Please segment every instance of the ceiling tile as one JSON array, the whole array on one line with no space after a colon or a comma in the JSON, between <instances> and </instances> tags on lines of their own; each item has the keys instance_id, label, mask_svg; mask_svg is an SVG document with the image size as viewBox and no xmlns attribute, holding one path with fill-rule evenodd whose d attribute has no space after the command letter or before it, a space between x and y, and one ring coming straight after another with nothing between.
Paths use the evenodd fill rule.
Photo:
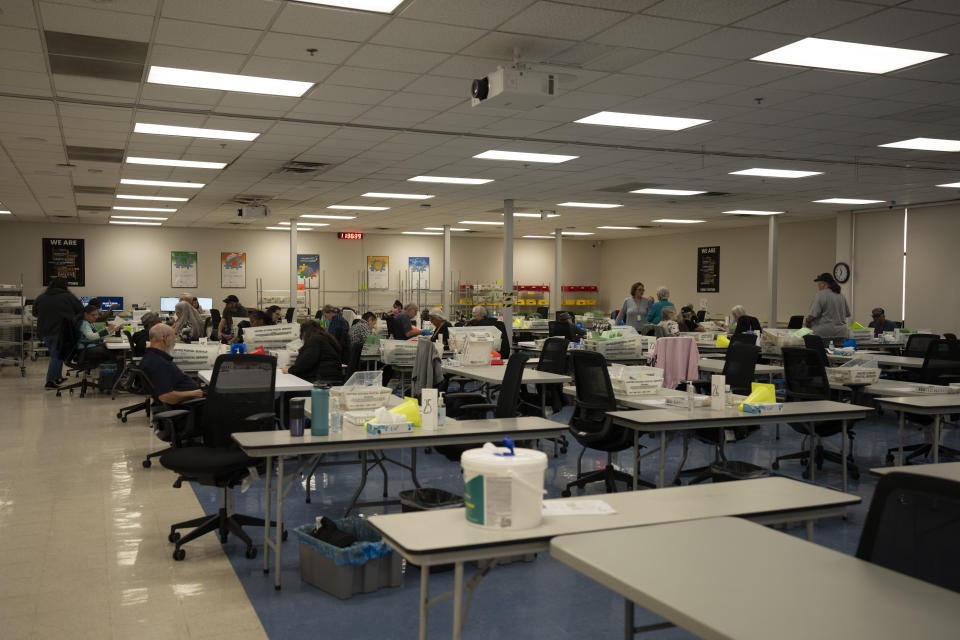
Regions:
<instances>
[{"instance_id":1,"label":"ceiling tile","mask_svg":"<svg viewBox=\"0 0 960 640\"><path fill-rule=\"evenodd\" d=\"M493 29L534 2L534 0L485 0L481 3L474 0L413 0L410 5L402 9L401 16L407 18L487 29Z\"/></svg>"},{"instance_id":2,"label":"ceiling tile","mask_svg":"<svg viewBox=\"0 0 960 640\"><path fill-rule=\"evenodd\" d=\"M379 31L370 41L375 44L443 52L454 53L459 51L485 34L486 30L458 26L438 24L400 18L395 18Z\"/></svg>"},{"instance_id":3,"label":"ceiling tile","mask_svg":"<svg viewBox=\"0 0 960 640\"><path fill-rule=\"evenodd\" d=\"M259 29L265 28L278 10L278 4L256 0L204 0L200 2L193 0L164 0L162 12L163 17L218 25Z\"/></svg>"},{"instance_id":4,"label":"ceiling tile","mask_svg":"<svg viewBox=\"0 0 960 640\"><path fill-rule=\"evenodd\" d=\"M247 56L241 54L212 51L206 51L198 49L155 44L150 48L149 63L153 65L180 68L190 68L223 73L240 73ZM202 61L202 65L198 67L198 61Z\"/></svg>"},{"instance_id":5,"label":"ceiling tile","mask_svg":"<svg viewBox=\"0 0 960 640\"><path fill-rule=\"evenodd\" d=\"M683 53L737 60L745 60L790 43L796 41L797 37L750 30L731 28L722 28L714 31L702 37L677 47L676 52Z\"/></svg>"},{"instance_id":6,"label":"ceiling tile","mask_svg":"<svg viewBox=\"0 0 960 640\"><path fill-rule=\"evenodd\" d=\"M345 63L351 66L398 71L404 71L410 73L424 73L447 59L448 55L443 53L388 47L379 45L367 44L358 49Z\"/></svg>"},{"instance_id":7,"label":"ceiling tile","mask_svg":"<svg viewBox=\"0 0 960 640\"><path fill-rule=\"evenodd\" d=\"M528 35L515 34L500 32L492 32L463 49L461 53L465 55L501 59L505 65L514 59L516 53L521 61L534 62L546 60L575 45L575 41L546 38Z\"/></svg>"},{"instance_id":8,"label":"ceiling tile","mask_svg":"<svg viewBox=\"0 0 960 640\"><path fill-rule=\"evenodd\" d=\"M43 52L39 35L36 30L4 26L0 26L0 50L13 50L39 53Z\"/></svg>"},{"instance_id":9,"label":"ceiling tile","mask_svg":"<svg viewBox=\"0 0 960 640\"><path fill-rule=\"evenodd\" d=\"M855 2L849 2L841 0L787 0L787 1L736 23L738 27L810 36L881 10L882 7Z\"/></svg>"},{"instance_id":10,"label":"ceiling tile","mask_svg":"<svg viewBox=\"0 0 960 640\"><path fill-rule=\"evenodd\" d=\"M666 51L714 30L714 26L644 15L629 18L610 29L591 38L592 42L654 50Z\"/></svg>"},{"instance_id":11,"label":"ceiling tile","mask_svg":"<svg viewBox=\"0 0 960 640\"><path fill-rule=\"evenodd\" d=\"M358 44L350 41L272 33L265 36L255 50L256 55L277 58L334 64L340 64L358 48ZM312 53L307 49L315 49Z\"/></svg>"},{"instance_id":12,"label":"ceiling tile","mask_svg":"<svg viewBox=\"0 0 960 640\"><path fill-rule=\"evenodd\" d=\"M645 61L626 69L624 73L680 79L693 78L730 64L728 60L719 60L711 58L671 53L662 53Z\"/></svg>"},{"instance_id":13,"label":"ceiling tile","mask_svg":"<svg viewBox=\"0 0 960 640\"><path fill-rule=\"evenodd\" d=\"M272 31L310 36L316 39L333 38L362 42L368 39L389 21L390 17L367 12L346 10L289 2L284 2L282 11L272 27Z\"/></svg>"},{"instance_id":14,"label":"ceiling tile","mask_svg":"<svg viewBox=\"0 0 960 640\"><path fill-rule=\"evenodd\" d=\"M960 15L953 16L892 8L874 14L846 25L822 33L820 37L881 45L892 44L913 36L937 30L960 21Z\"/></svg>"},{"instance_id":15,"label":"ceiling tile","mask_svg":"<svg viewBox=\"0 0 960 640\"><path fill-rule=\"evenodd\" d=\"M721 2L703 2L699 0L664 0L645 11L652 15L723 25L727 25L764 10L783 1L781 0L725 0Z\"/></svg>"},{"instance_id":16,"label":"ceiling tile","mask_svg":"<svg viewBox=\"0 0 960 640\"><path fill-rule=\"evenodd\" d=\"M330 76L326 82L332 84L386 90L399 90L405 87L419 76L414 74L372 69L367 69L352 67L341 67Z\"/></svg>"},{"instance_id":17,"label":"ceiling tile","mask_svg":"<svg viewBox=\"0 0 960 640\"><path fill-rule=\"evenodd\" d=\"M153 27L153 18L149 16L105 10L40 2L40 7L44 30L143 42L149 41Z\"/></svg>"},{"instance_id":18,"label":"ceiling tile","mask_svg":"<svg viewBox=\"0 0 960 640\"><path fill-rule=\"evenodd\" d=\"M584 39L612 26L626 17L624 13L566 5L554 2L540 1L515 16L499 27L500 31L505 31L579 40Z\"/></svg>"},{"instance_id":19,"label":"ceiling tile","mask_svg":"<svg viewBox=\"0 0 960 640\"><path fill-rule=\"evenodd\" d=\"M156 34L156 43L185 47L198 47L204 49L234 53L249 53L259 39L260 34L256 30L227 27L166 19L161 19Z\"/></svg>"},{"instance_id":20,"label":"ceiling tile","mask_svg":"<svg viewBox=\"0 0 960 640\"><path fill-rule=\"evenodd\" d=\"M242 74L265 77L279 77L286 80L293 80L320 83L336 69L335 65L321 63L309 60L303 61L286 60L280 66L276 59L258 56L253 56L241 69Z\"/></svg>"}]
</instances>

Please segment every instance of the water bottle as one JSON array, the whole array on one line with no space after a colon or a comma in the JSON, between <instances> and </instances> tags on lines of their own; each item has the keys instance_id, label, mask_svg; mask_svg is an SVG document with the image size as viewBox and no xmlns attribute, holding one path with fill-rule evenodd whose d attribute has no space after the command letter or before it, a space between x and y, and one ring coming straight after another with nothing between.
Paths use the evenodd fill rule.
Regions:
<instances>
[{"instance_id":1,"label":"water bottle","mask_svg":"<svg viewBox=\"0 0 960 640\"><path fill-rule=\"evenodd\" d=\"M342 423L343 415L339 409L333 409L330 413L330 420L329 429L330 433L336 433L342 431Z\"/></svg>"},{"instance_id":2,"label":"water bottle","mask_svg":"<svg viewBox=\"0 0 960 640\"><path fill-rule=\"evenodd\" d=\"M731 409L734 405L733 395L730 385L725 385L725 406Z\"/></svg>"},{"instance_id":3,"label":"water bottle","mask_svg":"<svg viewBox=\"0 0 960 640\"><path fill-rule=\"evenodd\" d=\"M834 352L834 342L831 340L829 343L828 348L828 352L831 354L835 353Z\"/></svg>"},{"instance_id":4,"label":"water bottle","mask_svg":"<svg viewBox=\"0 0 960 640\"><path fill-rule=\"evenodd\" d=\"M304 435L304 417L305 413L304 408L305 402L305 398L295 398L290 400L289 415L289 428L291 437L299 437Z\"/></svg>"},{"instance_id":5,"label":"water bottle","mask_svg":"<svg viewBox=\"0 0 960 640\"><path fill-rule=\"evenodd\" d=\"M319 383L314 386L311 392L312 413L311 426L311 434L315 436L326 436L329 432L329 386Z\"/></svg>"},{"instance_id":6,"label":"water bottle","mask_svg":"<svg viewBox=\"0 0 960 640\"><path fill-rule=\"evenodd\" d=\"M692 382L688 381L686 387L687 401L688 411L692 413L695 407L695 390Z\"/></svg>"},{"instance_id":7,"label":"water bottle","mask_svg":"<svg viewBox=\"0 0 960 640\"><path fill-rule=\"evenodd\" d=\"M444 425L446 417L445 397L445 393L440 393L438 403L438 427L442 427Z\"/></svg>"}]
</instances>

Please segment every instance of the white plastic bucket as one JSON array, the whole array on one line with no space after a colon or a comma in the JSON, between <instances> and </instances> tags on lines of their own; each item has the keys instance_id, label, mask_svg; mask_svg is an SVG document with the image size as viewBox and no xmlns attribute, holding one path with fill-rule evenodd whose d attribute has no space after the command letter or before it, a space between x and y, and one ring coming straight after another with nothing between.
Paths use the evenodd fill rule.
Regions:
<instances>
[{"instance_id":1,"label":"white plastic bucket","mask_svg":"<svg viewBox=\"0 0 960 640\"><path fill-rule=\"evenodd\" d=\"M510 456L510 449L487 443L482 448L466 450L461 457L465 485L464 496L466 520L470 525L490 529L527 529L540 525L545 470L547 466L547 456L541 451L518 448Z\"/></svg>"}]
</instances>

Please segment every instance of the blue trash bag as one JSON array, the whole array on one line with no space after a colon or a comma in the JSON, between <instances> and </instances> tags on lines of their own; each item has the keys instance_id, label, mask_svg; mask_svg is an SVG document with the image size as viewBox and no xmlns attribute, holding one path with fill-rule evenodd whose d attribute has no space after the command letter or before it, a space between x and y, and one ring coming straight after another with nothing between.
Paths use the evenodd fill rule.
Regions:
<instances>
[{"instance_id":1,"label":"blue trash bag","mask_svg":"<svg viewBox=\"0 0 960 640\"><path fill-rule=\"evenodd\" d=\"M295 528L294 532L303 544L331 559L338 565L364 565L367 561L389 554L393 550L370 525L365 519L354 517L349 517L333 521L338 528L354 536L359 541L349 547L341 548L329 544L310 535L316 525L306 524Z\"/></svg>"},{"instance_id":2,"label":"blue trash bag","mask_svg":"<svg viewBox=\"0 0 960 640\"><path fill-rule=\"evenodd\" d=\"M857 344L855 340L856 339L849 338L844 341L844 342L842 346L845 347L852 347L856 350Z\"/></svg>"}]
</instances>

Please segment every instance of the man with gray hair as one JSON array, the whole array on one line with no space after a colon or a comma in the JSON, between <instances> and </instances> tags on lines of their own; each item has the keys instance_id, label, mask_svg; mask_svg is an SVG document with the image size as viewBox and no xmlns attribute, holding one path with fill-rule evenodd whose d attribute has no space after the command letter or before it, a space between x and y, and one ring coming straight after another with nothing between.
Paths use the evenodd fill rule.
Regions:
<instances>
[{"instance_id":1,"label":"man with gray hair","mask_svg":"<svg viewBox=\"0 0 960 640\"><path fill-rule=\"evenodd\" d=\"M416 317L419 309L417 305L413 303L409 303L404 308L403 312L396 315L393 321L393 337L402 340L421 335L422 331L417 328L412 326L412 319Z\"/></svg>"},{"instance_id":2,"label":"man with gray hair","mask_svg":"<svg viewBox=\"0 0 960 640\"><path fill-rule=\"evenodd\" d=\"M155 390L158 399L165 404L174 405L189 399L203 397L203 393L194 380L188 376L174 364L172 356L176 342L176 334L170 326L161 323L153 326L149 331L150 344L139 366L148 376Z\"/></svg>"},{"instance_id":3,"label":"man with gray hair","mask_svg":"<svg viewBox=\"0 0 960 640\"><path fill-rule=\"evenodd\" d=\"M471 314L472 318L468 325L473 326L482 326L490 324L487 309L483 306L480 305L473 307Z\"/></svg>"}]
</instances>

